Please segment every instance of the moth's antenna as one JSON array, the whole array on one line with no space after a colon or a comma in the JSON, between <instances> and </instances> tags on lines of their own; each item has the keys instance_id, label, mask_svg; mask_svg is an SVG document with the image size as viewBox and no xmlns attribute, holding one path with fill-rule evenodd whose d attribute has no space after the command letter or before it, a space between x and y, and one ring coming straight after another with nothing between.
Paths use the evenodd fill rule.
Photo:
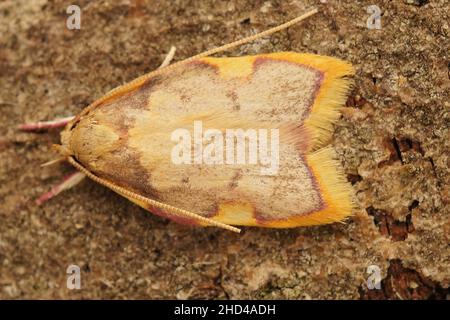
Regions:
<instances>
[{"instance_id":1,"label":"moth's antenna","mask_svg":"<svg viewBox=\"0 0 450 320\"><path fill-rule=\"evenodd\" d=\"M204 57L231 49L232 48L242 45L261 38L282 30L302 21L317 13L319 9L315 8L302 15L278 26L272 28L251 36L232 42L216 48L211 49L186 59L157 69L151 72L141 76L128 83L113 89L97 100L92 103L81 112L72 122L72 124L77 122L80 117L107 100L111 99L115 96L128 91L139 86L151 77L161 74L161 73L196 59Z\"/></svg>"},{"instance_id":2,"label":"moth's antenna","mask_svg":"<svg viewBox=\"0 0 450 320\"><path fill-rule=\"evenodd\" d=\"M196 59L208 56L231 49L256 40L272 34L285 29L317 13L319 9L315 8L306 13L285 23L256 34L224 45L216 48L211 49L179 62L184 62L189 61Z\"/></svg>"},{"instance_id":3,"label":"moth's antenna","mask_svg":"<svg viewBox=\"0 0 450 320\"><path fill-rule=\"evenodd\" d=\"M95 175L88 170L75 160L73 157L69 156L67 160L71 164L77 169L94 181L105 186L118 193L130 198L138 200L157 208L168 211L170 213L179 217L191 218L200 221L209 225L219 227L233 232L240 233L240 229L202 216L183 209L172 206L140 195L124 188L116 185L108 180L101 178Z\"/></svg>"}]
</instances>

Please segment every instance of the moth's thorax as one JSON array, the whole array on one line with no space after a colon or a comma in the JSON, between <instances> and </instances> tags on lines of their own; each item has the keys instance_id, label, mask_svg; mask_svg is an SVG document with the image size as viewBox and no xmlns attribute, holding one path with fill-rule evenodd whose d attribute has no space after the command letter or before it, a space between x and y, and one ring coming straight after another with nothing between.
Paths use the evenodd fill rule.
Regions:
<instances>
[{"instance_id":1,"label":"moth's thorax","mask_svg":"<svg viewBox=\"0 0 450 320\"><path fill-rule=\"evenodd\" d=\"M62 132L61 136L63 147L70 151L73 156L80 162L92 168L94 168L99 160L107 154L114 151L120 139L119 135L108 122L104 123L97 120L96 119L98 115L88 115L80 119L73 127Z\"/></svg>"}]
</instances>

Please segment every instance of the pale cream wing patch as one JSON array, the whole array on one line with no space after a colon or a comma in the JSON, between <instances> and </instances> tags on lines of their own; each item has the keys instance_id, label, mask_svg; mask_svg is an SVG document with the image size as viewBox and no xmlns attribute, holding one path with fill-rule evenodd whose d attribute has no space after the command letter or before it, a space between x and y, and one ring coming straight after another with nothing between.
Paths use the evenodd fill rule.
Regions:
<instances>
[{"instance_id":1,"label":"pale cream wing patch","mask_svg":"<svg viewBox=\"0 0 450 320\"><path fill-rule=\"evenodd\" d=\"M306 117L312 105L318 85L320 85L321 75L319 71L297 64L278 60L262 59L255 61L255 68L254 72L245 84L235 86L237 104L241 105L240 112L240 116L261 121L269 121L273 123L283 124L294 122L300 124L302 120Z\"/></svg>"}]
</instances>

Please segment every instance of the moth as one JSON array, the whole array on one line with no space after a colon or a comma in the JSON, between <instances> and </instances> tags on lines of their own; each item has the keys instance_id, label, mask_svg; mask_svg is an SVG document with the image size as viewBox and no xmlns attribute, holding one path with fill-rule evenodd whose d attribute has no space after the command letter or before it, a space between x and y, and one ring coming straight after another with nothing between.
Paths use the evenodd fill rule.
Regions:
<instances>
[{"instance_id":1,"label":"moth","mask_svg":"<svg viewBox=\"0 0 450 320\"><path fill-rule=\"evenodd\" d=\"M61 144L54 147L61 157L52 163L65 159L79 171L39 199L41 203L76 184L85 176L109 188L150 212L186 224L219 227L238 232L237 226L252 226L276 228L286 228L339 222L352 213L352 192L330 147L326 147L352 82L353 69L350 64L336 58L305 53L283 52L236 57L208 57L213 54L244 44L288 27L316 13L316 9L279 26L176 63L167 65L114 89L90 105L74 118L54 122L22 125L23 130L66 125L61 134Z\"/></svg>"}]
</instances>

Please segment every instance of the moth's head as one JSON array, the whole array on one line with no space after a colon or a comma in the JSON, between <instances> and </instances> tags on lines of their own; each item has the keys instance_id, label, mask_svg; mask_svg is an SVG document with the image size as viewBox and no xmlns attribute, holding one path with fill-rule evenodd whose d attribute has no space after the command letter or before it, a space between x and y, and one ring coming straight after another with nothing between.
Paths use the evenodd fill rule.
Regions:
<instances>
[{"instance_id":1,"label":"moth's head","mask_svg":"<svg viewBox=\"0 0 450 320\"><path fill-rule=\"evenodd\" d=\"M99 119L98 119L96 115L87 114L69 123L61 133L61 145L57 147L57 151L64 157L72 156L80 162L86 164L94 162L103 156L115 150L120 139L118 134L108 125Z\"/></svg>"},{"instance_id":2,"label":"moth's head","mask_svg":"<svg viewBox=\"0 0 450 320\"><path fill-rule=\"evenodd\" d=\"M71 136L71 130L72 126L70 122L61 132L60 134L61 138L61 144L57 144L53 145L54 150L60 154L63 158L66 158L73 155L74 153L71 148L70 144Z\"/></svg>"}]
</instances>

